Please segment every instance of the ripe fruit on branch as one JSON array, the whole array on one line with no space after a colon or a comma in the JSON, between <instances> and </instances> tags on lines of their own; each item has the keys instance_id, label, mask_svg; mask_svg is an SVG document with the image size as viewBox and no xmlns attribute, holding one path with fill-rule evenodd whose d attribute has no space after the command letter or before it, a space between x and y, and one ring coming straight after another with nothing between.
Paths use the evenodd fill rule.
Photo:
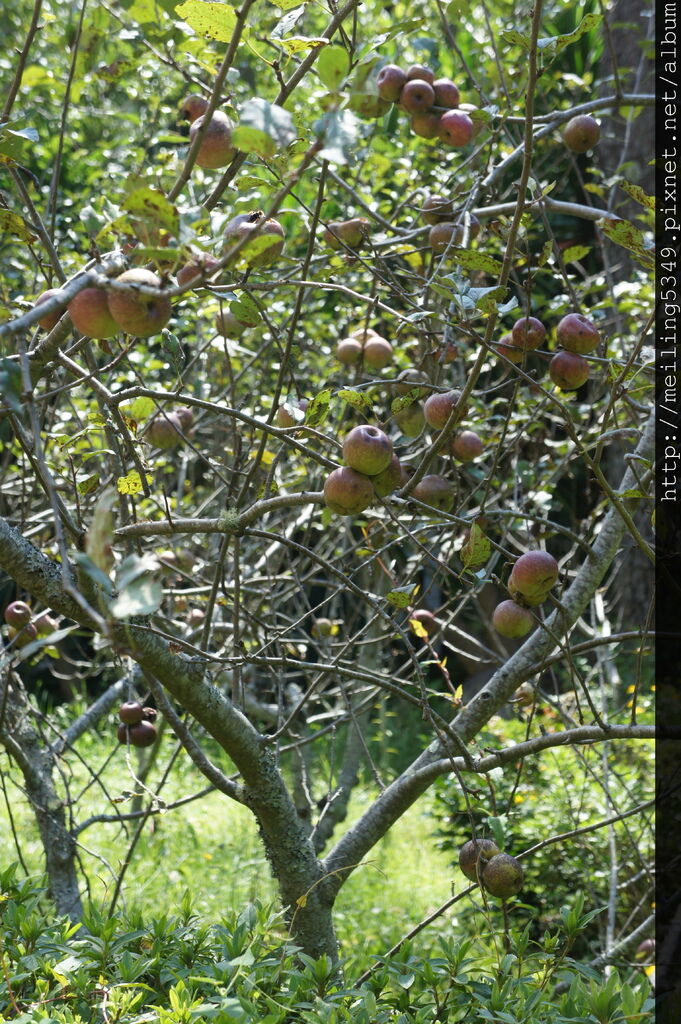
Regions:
<instances>
[{"instance_id":1,"label":"ripe fruit on branch","mask_svg":"<svg viewBox=\"0 0 681 1024\"><path fill-rule=\"evenodd\" d=\"M512 334L509 332L504 334L497 344L497 353L505 357L510 361L517 364L522 362L524 349L514 346Z\"/></svg>"},{"instance_id":2,"label":"ripe fruit on branch","mask_svg":"<svg viewBox=\"0 0 681 1024\"><path fill-rule=\"evenodd\" d=\"M571 151L579 154L584 153L591 149L598 143L600 136L600 127L597 121L589 115L584 114L573 117L566 125L563 131L563 139L566 145Z\"/></svg>"},{"instance_id":3,"label":"ripe fruit on branch","mask_svg":"<svg viewBox=\"0 0 681 1024\"><path fill-rule=\"evenodd\" d=\"M198 278L209 275L219 264L219 260L215 257L208 253L197 253L192 256L191 260L178 270L177 275L178 284L185 285Z\"/></svg>"},{"instance_id":4,"label":"ripe fruit on branch","mask_svg":"<svg viewBox=\"0 0 681 1024\"><path fill-rule=\"evenodd\" d=\"M376 81L379 94L382 99L392 102L396 102L399 100L401 91L407 80L406 73L400 68L393 64L387 64L378 73Z\"/></svg>"},{"instance_id":5,"label":"ripe fruit on branch","mask_svg":"<svg viewBox=\"0 0 681 1024\"><path fill-rule=\"evenodd\" d=\"M428 388L420 385L429 385L430 382L427 373L414 368L407 368L399 373L394 385L394 391L397 396L403 396L415 391L414 400L424 397L428 392Z\"/></svg>"},{"instance_id":6,"label":"ripe fruit on branch","mask_svg":"<svg viewBox=\"0 0 681 1024\"><path fill-rule=\"evenodd\" d=\"M216 110L212 115L201 141L196 158L197 165L209 170L222 168L231 162L236 151L232 143L232 122L223 112ZM204 123L204 114L192 121L189 131L191 143Z\"/></svg>"},{"instance_id":7,"label":"ripe fruit on branch","mask_svg":"<svg viewBox=\"0 0 681 1024\"><path fill-rule=\"evenodd\" d=\"M435 79L434 72L426 65L415 64L407 68L406 77L408 81L415 80L425 81L433 86Z\"/></svg>"},{"instance_id":8,"label":"ripe fruit on branch","mask_svg":"<svg viewBox=\"0 0 681 1024\"><path fill-rule=\"evenodd\" d=\"M30 622L19 628L12 626L8 626L8 639L14 646L20 648L25 646L37 638L38 633L34 624Z\"/></svg>"},{"instance_id":9,"label":"ripe fruit on branch","mask_svg":"<svg viewBox=\"0 0 681 1024\"><path fill-rule=\"evenodd\" d=\"M484 449L483 443L480 437L473 431L463 431L455 435L451 443L451 452L460 462L468 462L472 461L481 455Z\"/></svg>"},{"instance_id":10,"label":"ripe fruit on branch","mask_svg":"<svg viewBox=\"0 0 681 1024\"><path fill-rule=\"evenodd\" d=\"M535 625L535 618L527 608L521 606L512 600L504 600L495 608L492 618L492 626L503 636L509 638L520 638L526 635Z\"/></svg>"},{"instance_id":11,"label":"ripe fruit on branch","mask_svg":"<svg viewBox=\"0 0 681 1024\"><path fill-rule=\"evenodd\" d=\"M440 114L431 110L427 110L413 115L411 119L411 128L415 135L427 139L434 139L439 137L440 131Z\"/></svg>"},{"instance_id":12,"label":"ripe fruit on branch","mask_svg":"<svg viewBox=\"0 0 681 1024\"><path fill-rule=\"evenodd\" d=\"M460 244L463 236L463 231L461 227L451 222L438 222L431 227L428 236L428 243L434 254L440 255L446 251L450 245L456 246Z\"/></svg>"},{"instance_id":13,"label":"ripe fruit on branch","mask_svg":"<svg viewBox=\"0 0 681 1024\"><path fill-rule=\"evenodd\" d=\"M420 435L424 428L425 424L425 417L422 405L417 400L395 414L395 421L403 434L407 437L414 438Z\"/></svg>"},{"instance_id":14,"label":"ripe fruit on branch","mask_svg":"<svg viewBox=\"0 0 681 1024\"><path fill-rule=\"evenodd\" d=\"M346 436L343 445L343 455L348 466L368 476L375 476L387 468L393 456L393 448L392 441L382 430L375 426L365 424L354 427Z\"/></svg>"},{"instance_id":15,"label":"ripe fruit on branch","mask_svg":"<svg viewBox=\"0 0 681 1024\"><path fill-rule=\"evenodd\" d=\"M440 116L440 138L445 144L457 148L465 146L472 140L474 131L473 123L468 114L459 109L448 110Z\"/></svg>"},{"instance_id":16,"label":"ripe fruit on branch","mask_svg":"<svg viewBox=\"0 0 681 1024\"><path fill-rule=\"evenodd\" d=\"M392 361L393 355L393 350L390 342L378 335L372 334L365 342L363 348L363 356L365 365L373 369L382 369Z\"/></svg>"},{"instance_id":17,"label":"ripe fruit on branch","mask_svg":"<svg viewBox=\"0 0 681 1024\"><path fill-rule=\"evenodd\" d=\"M406 112L413 115L426 111L433 105L435 96L433 88L427 81L420 79L412 79L407 81L401 91L399 101L399 106Z\"/></svg>"},{"instance_id":18,"label":"ripe fruit on branch","mask_svg":"<svg viewBox=\"0 0 681 1024\"><path fill-rule=\"evenodd\" d=\"M460 94L458 88L450 79L444 78L437 79L432 83L435 95L435 106L444 107L450 109L458 108L460 98Z\"/></svg>"},{"instance_id":19,"label":"ripe fruit on branch","mask_svg":"<svg viewBox=\"0 0 681 1024\"><path fill-rule=\"evenodd\" d=\"M142 721L145 716L143 706L136 701L127 701L121 705L118 712L120 721L127 725L134 725Z\"/></svg>"},{"instance_id":20,"label":"ripe fruit on branch","mask_svg":"<svg viewBox=\"0 0 681 1024\"><path fill-rule=\"evenodd\" d=\"M335 252L348 248L354 250L358 250L364 246L370 236L370 224L367 218L357 217L342 221L336 221L330 222L324 233L324 240Z\"/></svg>"},{"instance_id":21,"label":"ripe fruit on branch","mask_svg":"<svg viewBox=\"0 0 681 1024\"><path fill-rule=\"evenodd\" d=\"M63 314L65 307L60 308L39 318L37 322L42 329L46 331L52 330L60 320ZM48 289L37 297L34 303L34 308L42 304L54 295L58 293L59 289Z\"/></svg>"},{"instance_id":22,"label":"ripe fruit on branch","mask_svg":"<svg viewBox=\"0 0 681 1024\"><path fill-rule=\"evenodd\" d=\"M427 398L423 406L425 418L430 427L437 430L442 430L445 426L453 409L457 406L463 393L455 389L444 393L434 393ZM458 410L457 420L463 417L466 411L465 407Z\"/></svg>"},{"instance_id":23,"label":"ripe fruit on branch","mask_svg":"<svg viewBox=\"0 0 681 1024\"><path fill-rule=\"evenodd\" d=\"M39 636L48 635L56 631L58 627L58 623L47 611L43 611L33 622Z\"/></svg>"},{"instance_id":24,"label":"ripe fruit on branch","mask_svg":"<svg viewBox=\"0 0 681 1024\"><path fill-rule=\"evenodd\" d=\"M516 704L520 707L531 707L536 701L536 694L533 686L528 682L523 682L516 690L511 698L511 702Z\"/></svg>"},{"instance_id":25,"label":"ripe fruit on branch","mask_svg":"<svg viewBox=\"0 0 681 1024\"><path fill-rule=\"evenodd\" d=\"M453 220L454 212L454 206L452 201L441 196L433 195L429 195L423 202L421 209L423 220L428 224L433 225L443 221L450 222Z\"/></svg>"},{"instance_id":26,"label":"ripe fruit on branch","mask_svg":"<svg viewBox=\"0 0 681 1024\"><path fill-rule=\"evenodd\" d=\"M150 421L145 434L145 438L152 446L164 449L169 449L181 443L184 430L183 425L177 412L171 412L165 415L157 415Z\"/></svg>"},{"instance_id":27,"label":"ripe fruit on branch","mask_svg":"<svg viewBox=\"0 0 681 1024\"><path fill-rule=\"evenodd\" d=\"M589 363L580 355L574 352L564 350L556 353L549 364L549 375L554 384L566 391L575 391L589 379Z\"/></svg>"},{"instance_id":28,"label":"ripe fruit on branch","mask_svg":"<svg viewBox=\"0 0 681 1024\"><path fill-rule=\"evenodd\" d=\"M504 853L498 853L485 862L481 874L483 884L486 890L492 895L503 899L507 899L519 892L523 885L524 875L522 866L516 858Z\"/></svg>"},{"instance_id":29,"label":"ripe fruit on branch","mask_svg":"<svg viewBox=\"0 0 681 1024\"><path fill-rule=\"evenodd\" d=\"M482 874L482 869L488 860L499 853L499 847L490 839L471 839L460 849L458 858L459 866L464 875L472 881L478 882L478 869Z\"/></svg>"},{"instance_id":30,"label":"ripe fruit on branch","mask_svg":"<svg viewBox=\"0 0 681 1024\"><path fill-rule=\"evenodd\" d=\"M314 620L311 630L311 635L316 638L331 636L333 631L333 624L331 620L327 618L321 617Z\"/></svg>"},{"instance_id":31,"label":"ripe fruit on branch","mask_svg":"<svg viewBox=\"0 0 681 1024\"><path fill-rule=\"evenodd\" d=\"M370 478L349 467L345 466L332 471L326 480L323 488L326 505L334 512L341 515L350 516L357 515L366 509L374 501L374 488Z\"/></svg>"},{"instance_id":32,"label":"ripe fruit on branch","mask_svg":"<svg viewBox=\"0 0 681 1024\"><path fill-rule=\"evenodd\" d=\"M144 748L152 745L155 741L157 737L157 729L152 723L146 720L141 720L136 724L128 726L122 722L118 725L117 734L119 742L123 744L128 742L133 746L140 748Z\"/></svg>"},{"instance_id":33,"label":"ripe fruit on branch","mask_svg":"<svg viewBox=\"0 0 681 1024\"><path fill-rule=\"evenodd\" d=\"M344 365L352 365L360 361L362 353L362 345L356 338L348 337L341 340L338 344L336 350L336 357L339 362Z\"/></svg>"},{"instance_id":34,"label":"ripe fruit on branch","mask_svg":"<svg viewBox=\"0 0 681 1024\"><path fill-rule=\"evenodd\" d=\"M509 587L513 586L518 593L527 599L535 599L546 596L557 580L559 569L556 559L546 551L538 550L526 552L514 564L509 581Z\"/></svg>"},{"instance_id":35,"label":"ripe fruit on branch","mask_svg":"<svg viewBox=\"0 0 681 1024\"><path fill-rule=\"evenodd\" d=\"M376 330L370 327L358 326L348 332L348 336L359 340L363 344L372 336L380 336Z\"/></svg>"},{"instance_id":36,"label":"ripe fruit on branch","mask_svg":"<svg viewBox=\"0 0 681 1024\"><path fill-rule=\"evenodd\" d=\"M30 623L32 614L30 606L25 602L20 600L16 600L7 605L4 611L4 617L7 624L17 629L19 629Z\"/></svg>"},{"instance_id":37,"label":"ripe fruit on branch","mask_svg":"<svg viewBox=\"0 0 681 1024\"><path fill-rule=\"evenodd\" d=\"M385 497L397 488L401 486L402 474L402 468L397 455L393 454L390 462L386 468L371 478L376 494L381 498Z\"/></svg>"},{"instance_id":38,"label":"ripe fruit on branch","mask_svg":"<svg viewBox=\"0 0 681 1024\"><path fill-rule=\"evenodd\" d=\"M257 235L254 239L254 243L261 239L257 247L258 252L246 253L245 259L251 267L268 267L277 261L283 250L285 237L283 229L280 223L273 218L266 219L263 212L259 210L248 214L240 214L231 219L226 226L225 231L226 248L248 237L257 229Z\"/></svg>"},{"instance_id":39,"label":"ripe fruit on branch","mask_svg":"<svg viewBox=\"0 0 681 1024\"><path fill-rule=\"evenodd\" d=\"M180 112L182 118L191 122L195 121L199 117L204 114L208 106L208 101L200 94L191 94L181 103Z\"/></svg>"},{"instance_id":40,"label":"ripe fruit on branch","mask_svg":"<svg viewBox=\"0 0 681 1024\"><path fill-rule=\"evenodd\" d=\"M520 349L531 351L535 350L541 346L546 336L546 330L542 322L536 318L531 316L526 316L517 320L512 329L511 334L513 345Z\"/></svg>"},{"instance_id":41,"label":"ripe fruit on branch","mask_svg":"<svg viewBox=\"0 0 681 1024\"><path fill-rule=\"evenodd\" d=\"M116 291L109 291L107 299L110 313L120 330L140 338L148 337L160 332L170 318L172 311L170 299L162 295L155 296L136 291ZM154 273L143 268L134 268L124 272L115 280L120 283L160 288L162 283L160 278Z\"/></svg>"},{"instance_id":42,"label":"ripe fruit on branch","mask_svg":"<svg viewBox=\"0 0 681 1024\"><path fill-rule=\"evenodd\" d=\"M601 336L590 319L578 313L570 313L563 317L556 328L556 337L559 345L571 352L582 354L590 353L596 349L601 340Z\"/></svg>"},{"instance_id":43,"label":"ripe fruit on branch","mask_svg":"<svg viewBox=\"0 0 681 1024\"><path fill-rule=\"evenodd\" d=\"M103 340L111 338L119 331L119 326L110 311L107 293L104 289L97 287L87 287L76 294L67 307L70 316L74 326L79 333L89 338Z\"/></svg>"},{"instance_id":44,"label":"ripe fruit on branch","mask_svg":"<svg viewBox=\"0 0 681 1024\"><path fill-rule=\"evenodd\" d=\"M448 480L437 474L430 474L423 477L414 488L411 493L414 498L442 512L449 512L454 504L456 493L454 485Z\"/></svg>"}]
</instances>

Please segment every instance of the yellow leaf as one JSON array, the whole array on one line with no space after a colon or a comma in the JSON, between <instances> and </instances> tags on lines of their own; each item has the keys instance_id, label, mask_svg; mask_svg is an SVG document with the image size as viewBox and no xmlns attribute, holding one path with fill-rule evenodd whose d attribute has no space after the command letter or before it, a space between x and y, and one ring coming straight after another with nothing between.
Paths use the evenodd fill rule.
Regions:
<instances>
[{"instance_id":1,"label":"yellow leaf","mask_svg":"<svg viewBox=\"0 0 681 1024\"><path fill-rule=\"evenodd\" d=\"M307 894L304 894L296 900L297 905L302 909L306 907L307 899Z\"/></svg>"}]
</instances>

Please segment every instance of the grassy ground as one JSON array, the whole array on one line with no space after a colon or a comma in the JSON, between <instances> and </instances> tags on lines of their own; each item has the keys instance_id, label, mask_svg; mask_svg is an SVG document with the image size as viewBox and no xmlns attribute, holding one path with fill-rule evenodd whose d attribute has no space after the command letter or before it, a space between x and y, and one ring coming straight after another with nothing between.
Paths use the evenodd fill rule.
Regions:
<instances>
[{"instance_id":1,"label":"grassy ground","mask_svg":"<svg viewBox=\"0 0 681 1024\"><path fill-rule=\"evenodd\" d=\"M217 792L146 821L127 868L119 904L158 914L161 909L173 910L188 889L197 913L209 919L218 919L225 910L239 908L256 897L264 903L276 899L276 892L251 813ZM432 825L425 799L407 813L348 880L338 900L336 914L338 934L345 954L354 960L355 956L384 952L409 929L450 895L453 875L445 855L437 850L430 836ZM81 857L88 879L91 899L104 910L109 907L117 875L126 860L135 826L129 828L128 836L117 823L96 823L81 834ZM112 749L103 750L96 737L84 740L79 753L91 764L102 761L101 784L91 785L81 797L77 813L79 822L91 815L111 814L115 807L124 812L131 804L129 793L141 790L126 762L124 748L116 748L108 765L104 763ZM30 872L41 870L42 852L32 816L22 793L10 785L5 776L12 815L24 860ZM202 788L203 781L184 754L162 793L167 802ZM0 801L0 863L5 865L17 857L5 801ZM368 788L358 788L353 796L348 822L357 818L372 799ZM86 778L76 764L72 764L71 793L78 793ZM432 931L423 936L423 949L435 938ZM0 771L7 772L7 761L0 757ZM164 741L164 752L171 750L172 740Z\"/></svg>"}]
</instances>

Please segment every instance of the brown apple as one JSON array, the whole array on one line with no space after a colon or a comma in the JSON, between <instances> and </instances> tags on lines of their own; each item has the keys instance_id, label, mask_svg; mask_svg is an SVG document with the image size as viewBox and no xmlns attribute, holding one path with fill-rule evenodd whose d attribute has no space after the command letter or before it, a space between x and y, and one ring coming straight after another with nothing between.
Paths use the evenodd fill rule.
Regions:
<instances>
[{"instance_id":1,"label":"brown apple","mask_svg":"<svg viewBox=\"0 0 681 1024\"><path fill-rule=\"evenodd\" d=\"M442 430L445 426L452 411L461 399L462 393L455 389L447 392L435 393L429 396L424 403L424 413L426 421L430 427L436 430ZM466 411L465 408L458 410L458 419L462 418Z\"/></svg>"},{"instance_id":2,"label":"brown apple","mask_svg":"<svg viewBox=\"0 0 681 1024\"><path fill-rule=\"evenodd\" d=\"M554 355L549 365L549 375L554 384L566 391L575 391L589 379L589 362L577 353L565 350L561 350Z\"/></svg>"},{"instance_id":3,"label":"brown apple","mask_svg":"<svg viewBox=\"0 0 681 1024\"><path fill-rule=\"evenodd\" d=\"M107 293L104 289L97 287L87 287L76 294L67 307L70 317L75 328L80 334L92 339L106 340L112 338L120 329L116 321L110 312Z\"/></svg>"},{"instance_id":4,"label":"brown apple","mask_svg":"<svg viewBox=\"0 0 681 1024\"><path fill-rule=\"evenodd\" d=\"M470 840L460 849L458 859L460 869L469 880L478 882L478 871L482 871L483 866L487 860L499 853L499 848L492 840L479 838Z\"/></svg>"},{"instance_id":5,"label":"brown apple","mask_svg":"<svg viewBox=\"0 0 681 1024\"><path fill-rule=\"evenodd\" d=\"M464 147L472 140L474 131L473 123L469 115L460 109L448 110L440 116L440 138L446 145L456 148Z\"/></svg>"},{"instance_id":6,"label":"brown apple","mask_svg":"<svg viewBox=\"0 0 681 1024\"><path fill-rule=\"evenodd\" d=\"M127 725L133 725L141 722L144 718L144 710L141 704L136 701L127 701L120 706L118 714L121 722Z\"/></svg>"},{"instance_id":7,"label":"brown apple","mask_svg":"<svg viewBox=\"0 0 681 1024\"><path fill-rule=\"evenodd\" d=\"M451 452L461 462L468 462L472 461L481 455L484 450L484 445L480 437L473 431L467 430L456 434L451 443Z\"/></svg>"},{"instance_id":8,"label":"brown apple","mask_svg":"<svg viewBox=\"0 0 681 1024\"><path fill-rule=\"evenodd\" d=\"M192 122L205 113L208 106L208 101L203 95L197 94L190 94L182 103L180 107L180 114L183 119Z\"/></svg>"},{"instance_id":9,"label":"brown apple","mask_svg":"<svg viewBox=\"0 0 681 1024\"><path fill-rule=\"evenodd\" d=\"M437 474L428 474L421 479L411 492L411 496L423 503L432 507L438 511L447 512L451 510L454 504L456 493L454 485L448 480Z\"/></svg>"},{"instance_id":10,"label":"brown apple","mask_svg":"<svg viewBox=\"0 0 681 1024\"><path fill-rule=\"evenodd\" d=\"M266 246L255 253L246 256L247 263L252 267L264 268L270 266L277 261L283 251L285 238L283 229L280 223L273 218L266 219L263 211L255 211L249 214L238 215L229 221L225 229L225 240L227 248L247 237L257 230L257 238L266 239Z\"/></svg>"},{"instance_id":11,"label":"brown apple","mask_svg":"<svg viewBox=\"0 0 681 1024\"><path fill-rule=\"evenodd\" d=\"M362 345L356 338L348 337L341 340L336 347L336 359L344 365L351 365L356 364L360 360L362 353Z\"/></svg>"},{"instance_id":12,"label":"brown apple","mask_svg":"<svg viewBox=\"0 0 681 1024\"><path fill-rule=\"evenodd\" d=\"M452 201L438 195L428 195L424 201L421 208L422 217L426 224L432 225L442 222L452 222L454 214L454 206Z\"/></svg>"},{"instance_id":13,"label":"brown apple","mask_svg":"<svg viewBox=\"0 0 681 1024\"><path fill-rule=\"evenodd\" d=\"M598 143L600 136L600 127L597 121L589 115L585 114L573 117L566 125L563 131L563 139L567 147L573 152L580 154L584 153L591 149Z\"/></svg>"},{"instance_id":14,"label":"brown apple","mask_svg":"<svg viewBox=\"0 0 681 1024\"><path fill-rule=\"evenodd\" d=\"M516 364L523 362L524 349L517 347L513 344L513 338L511 332L505 333L497 344L496 350L499 355L503 356L510 361Z\"/></svg>"},{"instance_id":15,"label":"brown apple","mask_svg":"<svg viewBox=\"0 0 681 1024\"><path fill-rule=\"evenodd\" d=\"M460 94L456 85L449 78L441 78L436 80L432 83L435 95L435 105L441 107L452 109L459 107Z\"/></svg>"},{"instance_id":16,"label":"brown apple","mask_svg":"<svg viewBox=\"0 0 681 1024\"><path fill-rule=\"evenodd\" d=\"M558 344L568 351L584 355L593 351L600 345L601 337L598 331L590 319L579 313L570 313L563 317L556 328L556 336Z\"/></svg>"},{"instance_id":17,"label":"brown apple","mask_svg":"<svg viewBox=\"0 0 681 1024\"><path fill-rule=\"evenodd\" d=\"M435 80L434 72L426 65L415 64L408 67L406 73L406 77L408 81L415 80L425 81L432 85Z\"/></svg>"},{"instance_id":18,"label":"brown apple","mask_svg":"<svg viewBox=\"0 0 681 1024\"><path fill-rule=\"evenodd\" d=\"M344 466L332 471L325 481L323 490L326 505L335 513L345 516L353 516L359 514L372 504L375 496L371 479L348 466Z\"/></svg>"},{"instance_id":19,"label":"brown apple","mask_svg":"<svg viewBox=\"0 0 681 1024\"><path fill-rule=\"evenodd\" d=\"M427 139L434 139L439 137L440 125L440 114L434 111L424 111L412 116L410 124L411 128L415 135Z\"/></svg>"},{"instance_id":20,"label":"brown apple","mask_svg":"<svg viewBox=\"0 0 681 1024\"><path fill-rule=\"evenodd\" d=\"M108 294L108 304L110 313L120 330L137 337L143 338L159 333L171 317L172 309L170 300L163 295L151 295L132 290L126 291L111 290ZM115 281L131 285L140 285L160 289L162 284L161 279L153 272L143 268L135 268L123 272Z\"/></svg>"},{"instance_id":21,"label":"brown apple","mask_svg":"<svg viewBox=\"0 0 681 1024\"><path fill-rule=\"evenodd\" d=\"M195 280L210 276L212 271L218 266L220 260L208 253L195 253L190 260L183 267L179 269L176 276L179 285L183 286Z\"/></svg>"},{"instance_id":22,"label":"brown apple","mask_svg":"<svg viewBox=\"0 0 681 1024\"><path fill-rule=\"evenodd\" d=\"M396 102L399 100L401 91L407 80L406 73L400 68L393 64L387 64L379 71L376 81L379 94L382 99L392 102Z\"/></svg>"},{"instance_id":23,"label":"brown apple","mask_svg":"<svg viewBox=\"0 0 681 1024\"><path fill-rule=\"evenodd\" d=\"M381 498L385 497L401 486L402 480L402 468L398 456L393 454L390 462L386 468L371 478L376 494Z\"/></svg>"},{"instance_id":24,"label":"brown apple","mask_svg":"<svg viewBox=\"0 0 681 1024\"><path fill-rule=\"evenodd\" d=\"M216 110L211 117L199 147L196 158L196 162L199 167L209 170L217 169L227 166L232 160L236 152L235 148L232 143L232 122L222 111ZM204 123L204 114L192 121L189 131L191 143Z\"/></svg>"},{"instance_id":25,"label":"brown apple","mask_svg":"<svg viewBox=\"0 0 681 1024\"><path fill-rule=\"evenodd\" d=\"M393 357L393 350L391 344L384 338L377 335L373 335L364 343L363 350L363 357L365 365L372 369L378 370L382 369L392 361Z\"/></svg>"},{"instance_id":26,"label":"brown apple","mask_svg":"<svg viewBox=\"0 0 681 1024\"><path fill-rule=\"evenodd\" d=\"M506 899L518 893L522 887L524 879L524 874L522 866L516 858L504 853L498 853L486 861L482 869L481 876L484 887L490 894L502 899Z\"/></svg>"},{"instance_id":27,"label":"brown apple","mask_svg":"<svg viewBox=\"0 0 681 1024\"><path fill-rule=\"evenodd\" d=\"M431 85L427 81L419 79L413 79L407 81L401 91L399 101L399 106L406 112L412 115L420 113L429 109L434 104L434 91Z\"/></svg>"},{"instance_id":28,"label":"brown apple","mask_svg":"<svg viewBox=\"0 0 681 1024\"><path fill-rule=\"evenodd\" d=\"M182 441L183 426L176 412L171 412L164 416L159 414L150 421L144 436L148 443L157 448L168 449L175 447Z\"/></svg>"},{"instance_id":29,"label":"brown apple","mask_svg":"<svg viewBox=\"0 0 681 1024\"><path fill-rule=\"evenodd\" d=\"M528 351L532 351L538 349L544 341L546 336L546 330L542 322L536 318L531 316L526 316L517 320L512 329L511 334L513 345L521 349Z\"/></svg>"}]
</instances>

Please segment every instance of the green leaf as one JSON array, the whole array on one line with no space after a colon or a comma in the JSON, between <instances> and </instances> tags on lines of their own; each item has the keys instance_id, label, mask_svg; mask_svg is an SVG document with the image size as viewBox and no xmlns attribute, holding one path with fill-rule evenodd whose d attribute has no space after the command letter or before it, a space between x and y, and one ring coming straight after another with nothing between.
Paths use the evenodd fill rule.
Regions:
<instances>
[{"instance_id":1,"label":"green leaf","mask_svg":"<svg viewBox=\"0 0 681 1024\"><path fill-rule=\"evenodd\" d=\"M515 45L520 47L525 50L529 50L529 41L528 37L515 30L509 30L501 33L502 40L512 46Z\"/></svg>"},{"instance_id":2,"label":"green leaf","mask_svg":"<svg viewBox=\"0 0 681 1024\"><path fill-rule=\"evenodd\" d=\"M163 596L163 589L161 583L149 577L139 579L123 590L111 604L109 610L112 615L118 619L128 618L132 616L152 614L160 606Z\"/></svg>"},{"instance_id":3,"label":"green leaf","mask_svg":"<svg viewBox=\"0 0 681 1024\"><path fill-rule=\"evenodd\" d=\"M564 35L540 38L537 42L537 48L544 57L548 57L552 60L557 56L569 45L577 41L587 32L597 28L603 19L601 14L592 13L586 15L574 31Z\"/></svg>"},{"instance_id":4,"label":"green leaf","mask_svg":"<svg viewBox=\"0 0 681 1024\"><path fill-rule=\"evenodd\" d=\"M263 157L272 157L278 149L282 149L289 145L296 137L296 132L291 114L283 108L267 102L259 97L248 101L241 107L239 124L233 133L233 141L235 146L244 152L254 152Z\"/></svg>"},{"instance_id":5,"label":"green leaf","mask_svg":"<svg viewBox=\"0 0 681 1024\"><path fill-rule=\"evenodd\" d=\"M231 41L237 19L236 13L232 7L224 3L206 2L202 0L187 0L175 8L176 13L198 34L210 39L222 42L227 42Z\"/></svg>"},{"instance_id":6,"label":"green leaf","mask_svg":"<svg viewBox=\"0 0 681 1024\"><path fill-rule=\"evenodd\" d=\"M496 275L500 273L503 265L493 257L481 252L470 250L452 248L448 254L450 259L468 271L477 270Z\"/></svg>"},{"instance_id":7,"label":"green leaf","mask_svg":"<svg viewBox=\"0 0 681 1024\"><path fill-rule=\"evenodd\" d=\"M177 208L172 204L160 190L148 187L135 188L128 194L122 208L136 219L142 221L145 225L157 228L164 228L173 235L177 235L179 230L179 216Z\"/></svg>"},{"instance_id":8,"label":"green leaf","mask_svg":"<svg viewBox=\"0 0 681 1024\"><path fill-rule=\"evenodd\" d=\"M575 262L581 260L588 255L591 250L590 246L578 245L571 246L564 250L562 257L565 263Z\"/></svg>"},{"instance_id":9,"label":"green leaf","mask_svg":"<svg viewBox=\"0 0 681 1024\"><path fill-rule=\"evenodd\" d=\"M292 36L279 41L279 45L289 54L295 54L305 50L317 48L327 45L328 41L322 37Z\"/></svg>"},{"instance_id":10,"label":"green leaf","mask_svg":"<svg viewBox=\"0 0 681 1024\"><path fill-rule=\"evenodd\" d=\"M170 367L174 374L179 376L184 366L184 356L181 344L176 335L171 332L166 328L162 329L162 348Z\"/></svg>"},{"instance_id":11,"label":"green leaf","mask_svg":"<svg viewBox=\"0 0 681 1024\"><path fill-rule=\"evenodd\" d=\"M4 357L0 362L0 398L4 404L18 414L21 410L22 404L21 400L22 386L21 370L18 362Z\"/></svg>"},{"instance_id":12,"label":"green leaf","mask_svg":"<svg viewBox=\"0 0 681 1024\"><path fill-rule=\"evenodd\" d=\"M403 609L410 605L418 589L418 585L407 585L407 586L395 588L386 594L386 599L394 608Z\"/></svg>"},{"instance_id":13,"label":"green leaf","mask_svg":"<svg viewBox=\"0 0 681 1024\"><path fill-rule=\"evenodd\" d=\"M96 503L91 523L86 535L85 548L86 553L93 563L104 573L109 573L114 563L112 544L113 538L113 515L112 511L116 496L114 488L107 488L100 496Z\"/></svg>"},{"instance_id":14,"label":"green leaf","mask_svg":"<svg viewBox=\"0 0 681 1024\"><path fill-rule=\"evenodd\" d=\"M247 294L242 294L239 299L230 303L230 312L242 323L250 327L255 326L261 322L261 316L257 305L251 296Z\"/></svg>"},{"instance_id":15,"label":"green leaf","mask_svg":"<svg viewBox=\"0 0 681 1024\"><path fill-rule=\"evenodd\" d=\"M641 187L626 181L619 181L618 186L637 202L642 206L650 210L655 210L655 197L648 195Z\"/></svg>"},{"instance_id":16,"label":"green leaf","mask_svg":"<svg viewBox=\"0 0 681 1024\"><path fill-rule=\"evenodd\" d=\"M329 112L313 124L313 130L323 145L318 155L320 159L324 159L333 164L346 164L352 161L352 148L357 140L358 130L358 123L356 118L350 111L337 109Z\"/></svg>"},{"instance_id":17,"label":"green leaf","mask_svg":"<svg viewBox=\"0 0 681 1024\"><path fill-rule=\"evenodd\" d=\"M324 48L316 61L316 70L321 80L330 92L337 92L350 69L350 58L344 47L337 45L332 45Z\"/></svg>"},{"instance_id":18,"label":"green leaf","mask_svg":"<svg viewBox=\"0 0 681 1024\"><path fill-rule=\"evenodd\" d=\"M484 565L490 557L491 553L491 543L479 525L474 521L470 528L470 536L460 549L460 555L465 569L478 568Z\"/></svg>"},{"instance_id":19,"label":"green leaf","mask_svg":"<svg viewBox=\"0 0 681 1024\"><path fill-rule=\"evenodd\" d=\"M331 389L325 389L318 393L307 407L305 419L305 425L312 427L316 427L323 423L327 416L329 411L329 405L332 393Z\"/></svg>"},{"instance_id":20,"label":"green leaf","mask_svg":"<svg viewBox=\"0 0 681 1024\"><path fill-rule=\"evenodd\" d=\"M30 231L22 217L18 214L8 209L0 208L0 233L5 233L18 238L24 242L31 242L35 240L37 236Z\"/></svg>"},{"instance_id":21,"label":"green leaf","mask_svg":"<svg viewBox=\"0 0 681 1024\"><path fill-rule=\"evenodd\" d=\"M631 251L639 263L647 269L654 269L654 258L647 246L642 232L630 222L622 219L603 218L597 222L605 235L615 243Z\"/></svg>"},{"instance_id":22,"label":"green leaf","mask_svg":"<svg viewBox=\"0 0 681 1024\"><path fill-rule=\"evenodd\" d=\"M353 389L343 389L338 392L338 396L347 403L360 410L372 405L372 400L367 394Z\"/></svg>"}]
</instances>

